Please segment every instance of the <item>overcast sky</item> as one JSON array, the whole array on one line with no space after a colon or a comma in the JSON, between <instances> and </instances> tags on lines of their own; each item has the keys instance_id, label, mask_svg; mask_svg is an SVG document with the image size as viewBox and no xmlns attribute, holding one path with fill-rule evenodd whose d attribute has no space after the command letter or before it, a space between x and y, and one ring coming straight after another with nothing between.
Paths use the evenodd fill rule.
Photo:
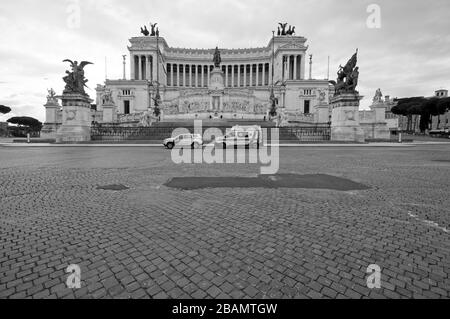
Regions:
<instances>
[{"instance_id":1,"label":"overcast sky","mask_svg":"<svg viewBox=\"0 0 450 319\"><path fill-rule=\"evenodd\" d=\"M280 1L258 0L180 0L176 1L136 0L0 0L0 103L13 107L13 113L0 117L1 122L12 116L33 116L44 122L47 88L53 87L59 95L63 88L62 78L68 65L61 62L64 58L93 61L95 65L86 67L90 96L95 99L95 85L104 82L106 57L108 79L120 78L122 73L122 55L127 53L128 38L138 36L141 26L150 22L158 22L161 33L170 46L190 48L213 48L217 45L223 48L261 47L267 45L278 22L287 22L296 26L297 34L306 37L310 46L309 53L314 55L313 77L325 79L327 72L327 56L331 55L331 78L335 77L339 64L344 64L359 47L360 93L366 97L362 103L364 107L368 106L377 88L381 88L384 95L398 97L430 95L438 88L450 88L450 1L446 0L370 0L286 0ZM367 11L370 4L377 4L381 10L381 28L369 28L367 22L370 15ZM81 11L79 24L74 18L73 10L78 4Z\"/></svg>"}]
</instances>

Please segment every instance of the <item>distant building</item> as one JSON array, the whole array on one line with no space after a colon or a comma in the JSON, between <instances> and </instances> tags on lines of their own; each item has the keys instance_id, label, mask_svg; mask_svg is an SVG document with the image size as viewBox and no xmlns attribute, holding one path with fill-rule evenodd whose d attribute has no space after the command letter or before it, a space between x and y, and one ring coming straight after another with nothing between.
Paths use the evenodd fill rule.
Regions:
<instances>
[{"instance_id":1,"label":"distant building","mask_svg":"<svg viewBox=\"0 0 450 319\"><path fill-rule=\"evenodd\" d=\"M446 114L438 116L434 116L432 120L432 128L433 130L440 129L450 129L450 112L447 112ZM444 89L440 89L435 92L435 96L441 98L447 98L448 96L448 90Z\"/></svg>"}]
</instances>

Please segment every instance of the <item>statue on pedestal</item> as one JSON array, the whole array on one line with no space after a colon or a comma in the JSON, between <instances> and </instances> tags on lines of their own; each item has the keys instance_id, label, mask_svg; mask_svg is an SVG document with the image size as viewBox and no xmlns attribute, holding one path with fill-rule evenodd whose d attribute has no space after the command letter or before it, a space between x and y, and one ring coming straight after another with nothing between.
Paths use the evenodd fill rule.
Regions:
<instances>
[{"instance_id":1,"label":"statue on pedestal","mask_svg":"<svg viewBox=\"0 0 450 319\"><path fill-rule=\"evenodd\" d=\"M331 81L329 82L335 86L335 95L346 93L351 93L358 94L356 88L358 84L359 74L359 67L356 66L357 62L357 58L358 50L343 68L341 65L337 74L337 81Z\"/></svg>"},{"instance_id":2,"label":"statue on pedestal","mask_svg":"<svg viewBox=\"0 0 450 319\"><path fill-rule=\"evenodd\" d=\"M106 90L104 94L103 95L102 100L103 98L103 104L110 105L114 105L114 102L112 96L112 92L110 90Z\"/></svg>"},{"instance_id":3,"label":"statue on pedestal","mask_svg":"<svg viewBox=\"0 0 450 319\"><path fill-rule=\"evenodd\" d=\"M220 50L216 47L213 60L214 64L214 65L216 68L220 68L220 65L222 61L221 56Z\"/></svg>"},{"instance_id":4,"label":"statue on pedestal","mask_svg":"<svg viewBox=\"0 0 450 319\"><path fill-rule=\"evenodd\" d=\"M383 96L380 88L378 89L377 89L376 93L373 99L373 101L374 105L376 103L381 103L384 101L382 100Z\"/></svg>"},{"instance_id":5,"label":"statue on pedestal","mask_svg":"<svg viewBox=\"0 0 450 319\"><path fill-rule=\"evenodd\" d=\"M52 87L51 89L47 90L48 92L47 99L47 103L57 103L56 93Z\"/></svg>"},{"instance_id":6,"label":"statue on pedestal","mask_svg":"<svg viewBox=\"0 0 450 319\"><path fill-rule=\"evenodd\" d=\"M93 63L85 61L82 61L79 65L77 61L74 61L67 59L62 62L69 62L71 65L72 71L66 71L67 77L66 75L63 79L66 84L63 93L66 94L76 94L87 95L85 92L84 87L87 87L86 84L89 81L85 77L84 68L85 66Z\"/></svg>"}]
</instances>

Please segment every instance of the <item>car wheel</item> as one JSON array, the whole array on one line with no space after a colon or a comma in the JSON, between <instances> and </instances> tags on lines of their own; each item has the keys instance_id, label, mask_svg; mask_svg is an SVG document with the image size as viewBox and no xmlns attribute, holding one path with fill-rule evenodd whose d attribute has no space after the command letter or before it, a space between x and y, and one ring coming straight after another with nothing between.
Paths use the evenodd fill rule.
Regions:
<instances>
[{"instance_id":1,"label":"car wheel","mask_svg":"<svg viewBox=\"0 0 450 319\"><path fill-rule=\"evenodd\" d=\"M170 150L174 148L174 143L168 143L167 146L168 149Z\"/></svg>"}]
</instances>

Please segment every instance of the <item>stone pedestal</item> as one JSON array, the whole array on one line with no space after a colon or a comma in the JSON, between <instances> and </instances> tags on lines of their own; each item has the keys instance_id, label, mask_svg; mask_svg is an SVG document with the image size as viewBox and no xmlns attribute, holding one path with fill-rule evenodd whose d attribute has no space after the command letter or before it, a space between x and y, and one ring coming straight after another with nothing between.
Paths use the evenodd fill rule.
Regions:
<instances>
[{"instance_id":1,"label":"stone pedestal","mask_svg":"<svg viewBox=\"0 0 450 319\"><path fill-rule=\"evenodd\" d=\"M113 123L117 121L117 117L116 106L112 103L111 102L103 105L103 117L102 122L105 123Z\"/></svg>"},{"instance_id":2,"label":"stone pedestal","mask_svg":"<svg viewBox=\"0 0 450 319\"><path fill-rule=\"evenodd\" d=\"M92 120L91 115L91 104L92 100L86 95L78 94L64 94L60 97L62 100L63 116L62 127L58 130L57 139L57 143L72 143L90 141L91 139L91 124Z\"/></svg>"},{"instance_id":3,"label":"stone pedestal","mask_svg":"<svg viewBox=\"0 0 450 319\"><path fill-rule=\"evenodd\" d=\"M56 139L57 131L60 126L61 126L60 119L58 119L58 113L61 107L58 102L56 98L48 98L47 102L44 106L46 110L46 120L41 130L41 135L40 133L41 138Z\"/></svg>"},{"instance_id":4,"label":"stone pedestal","mask_svg":"<svg viewBox=\"0 0 450 319\"><path fill-rule=\"evenodd\" d=\"M360 125L359 118L359 104L361 97L357 94L348 93L338 95L332 98L330 102L332 106L331 141L352 142L356 142L361 143L365 142L364 132Z\"/></svg>"},{"instance_id":5,"label":"stone pedestal","mask_svg":"<svg viewBox=\"0 0 450 319\"><path fill-rule=\"evenodd\" d=\"M383 102L379 102L374 104L369 108L375 113L374 120L374 124L373 122L369 133L372 139L390 139L390 130L388 127L386 119L386 106ZM368 131L365 135L367 136Z\"/></svg>"},{"instance_id":6,"label":"stone pedestal","mask_svg":"<svg viewBox=\"0 0 450 319\"><path fill-rule=\"evenodd\" d=\"M211 72L209 84L210 96L210 111L217 112L222 111L223 107L223 97L225 85L225 77L223 71L219 68L215 67Z\"/></svg>"},{"instance_id":7,"label":"stone pedestal","mask_svg":"<svg viewBox=\"0 0 450 319\"><path fill-rule=\"evenodd\" d=\"M375 103L370 106L371 110L375 112L375 121L379 123L386 122L386 105L382 102L377 102L379 103Z\"/></svg>"},{"instance_id":8,"label":"stone pedestal","mask_svg":"<svg viewBox=\"0 0 450 319\"><path fill-rule=\"evenodd\" d=\"M330 115L329 111L330 107L328 104L322 103L324 104L319 104L316 108L317 112L316 115L315 122L319 124L325 124L330 122Z\"/></svg>"}]
</instances>

